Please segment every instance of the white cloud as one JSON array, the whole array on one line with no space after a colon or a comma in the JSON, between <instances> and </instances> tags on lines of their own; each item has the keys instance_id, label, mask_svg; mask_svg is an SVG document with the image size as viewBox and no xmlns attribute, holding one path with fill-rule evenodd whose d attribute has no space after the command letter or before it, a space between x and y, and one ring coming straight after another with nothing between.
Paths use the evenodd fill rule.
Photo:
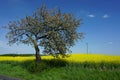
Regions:
<instances>
[{"instance_id":1,"label":"white cloud","mask_svg":"<svg viewBox=\"0 0 120 80\"><path fill-rule=\"evenodd\" d=\"M108 14L104 14L102 17L102 18L106 19L104 18L109 18L109 15Z\"/></svg>"},{"instance_id":2,"label":"white cloud","mask_svg":"<svg viewBox=\"0 0 120 80\"><path fill-rule=\"evenodd\" d=\"M86 16L89 16L87 17L93 18L96 16L92 14L90 14Z\"/></svg>"}]
</instances>

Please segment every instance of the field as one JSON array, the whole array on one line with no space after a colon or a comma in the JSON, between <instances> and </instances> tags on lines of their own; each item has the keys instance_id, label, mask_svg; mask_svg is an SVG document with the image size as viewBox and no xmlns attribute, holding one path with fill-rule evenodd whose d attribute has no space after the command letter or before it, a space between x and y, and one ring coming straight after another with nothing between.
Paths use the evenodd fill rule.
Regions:
<instances>
[{"instance_id":1,"label":"field","mask_svg":"<svg viewBox=\"0 0 120 80\"><path fill-rule=\"evenodd\" d=\"M0 75L4 75L12 77L19 78L23 80L119 80L120 78L120 56L103 55L97 54L71 54L69 57L61 59L54 59L53 57L49 56L42 56L42 64L36 66L35 62L34 64L35 57L33 56L0 56Z\"/></svg>"}]
</instances>

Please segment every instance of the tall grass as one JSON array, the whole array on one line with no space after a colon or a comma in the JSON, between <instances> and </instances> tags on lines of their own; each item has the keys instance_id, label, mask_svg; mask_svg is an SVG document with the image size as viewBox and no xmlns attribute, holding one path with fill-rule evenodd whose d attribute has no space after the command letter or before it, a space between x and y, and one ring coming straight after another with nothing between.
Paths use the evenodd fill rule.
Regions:
<instances>
[{"instance_id":1,"label":"tall grass","mask_svg":"<svg viewBox=\"0 0 120 80\"><path fill-rule=\"evenodd\" d=\"M67 58L61 59L55 59L50 56L42 56L42 63L40 64L36 64L35 61L35 57L33 56L28 56L30 57L24 56L19 56L15 57L7 56L1 56L0 59L0 75L5 75L7 76L19 78L23 80L119 80L120 78L120 56L112 56L104 55L88 54L90 55L84 54L86 55L80 54L75 54Z\"/></svg>"},{"instance_id":2,"label":"tall grass","mask_svg":"<svg viewBox=\"0 0 120 80\"><path fill-rule=\"evenodd\" d=\"M22 62L8 61L1 61L0 64L0 74L9 76L23 79L24 80L119 80L120 78L120 64L107 62L96 63L92 62L82 62L84 63L76 62L71 62L71 63L64 60L55 60L55 62L52 58L52 60L43 60L41 65L37 67L34 61L34 60Z\"/></svg>"}]
</instances>

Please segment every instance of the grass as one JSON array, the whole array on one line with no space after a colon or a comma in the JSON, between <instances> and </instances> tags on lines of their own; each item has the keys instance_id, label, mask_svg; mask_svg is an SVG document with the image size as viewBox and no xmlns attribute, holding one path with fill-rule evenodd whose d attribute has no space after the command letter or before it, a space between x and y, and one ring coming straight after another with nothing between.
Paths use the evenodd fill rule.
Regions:
<instances>
[{"instance_id":1,"label":"grass","mask_svg":"<svg viewBox=\"0 0 120 80\"><path fill-rule=\"evenodd\" d=\"M3 55L0 59L0 74L2 75L6 75L12 77L20 78L24 80L119 80L120 78L120 64L119 62L120 60L117 55L115 59L115 56L111 56L95 55L87 55L83 56L83 54L82 54L78 56L78 54L75 54L75 55L68 58L62 59L51 59L51 57L48 58L44 57L42 61L42 64L37 67L35 63L34 62L34 58L31 58L29 55L29 58L21 57L22 59L22 60L17 60L17 57L15 60L14 60L13 56L11 60L9 55L9 60L2 60ZM92 61L94 60L92 58L86 59L88 58L82 58L81 55L84 57L87 56L95 57L96 61ZM101 58L101 62L100 63L100 58L101 56L105 58ZM106 57L109 57L110 60L107 60ZM99 60L97 62L97 60L99 56ZM76 57L76 58L73 57L77 56ZM19 59L20 59L20 57L18 58ZM92 59L91 61L89 60ZM30 58L32 59L29 59ZM82 60L83 59L85 60Z\"/></svg>"}]
</instances>

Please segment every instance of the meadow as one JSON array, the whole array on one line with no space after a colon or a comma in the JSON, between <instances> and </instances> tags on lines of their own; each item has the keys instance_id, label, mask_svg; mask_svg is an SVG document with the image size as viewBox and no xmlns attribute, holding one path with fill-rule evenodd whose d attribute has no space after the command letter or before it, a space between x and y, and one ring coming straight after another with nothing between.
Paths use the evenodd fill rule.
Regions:
<instances>
[{"instance_id":1,"label":"meadow","mask_svg":"<svg viewBox=\"0 0 120 80\"><path fill-rule=\"evenodd\" d=\"M97 54L72 54L68 56L70 57L65 58L55 59L54 57L50 56L42 56L42 62L40 65L36 65L35 61L35 57L33 56L0 56L0 75L4 75L12 77L19 78L23 80L119 80L120 78L120 56L107 55Z\"/></svg>"}]
</instances>

